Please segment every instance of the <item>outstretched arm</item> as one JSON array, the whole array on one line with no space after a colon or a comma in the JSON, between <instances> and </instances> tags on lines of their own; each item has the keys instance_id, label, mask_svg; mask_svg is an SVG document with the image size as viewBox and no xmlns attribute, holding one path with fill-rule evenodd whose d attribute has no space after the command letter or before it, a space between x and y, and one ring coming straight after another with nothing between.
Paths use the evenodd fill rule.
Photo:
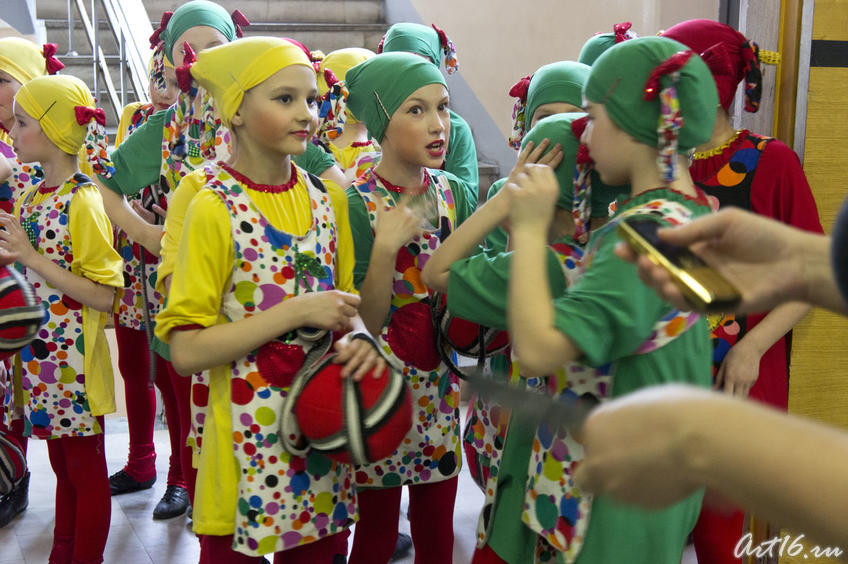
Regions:
<instances>
[{"instance_id":1,"label":"outstretched arm","mask_svg":"<svg viewBox=\"0 0 848 564\"><path fill-rule=\"evenodd\" d=\"M848 548L848 517L844 509L848 503L848 482L843 478L848 462L848 435L843 431L799 417L782 413L756 403L684 386L673 385L645 389L600 406L591 414L584 425L581 438L587 453L577 472L577 481L593 493L607 493L620 500L648 507L664 507L684 498L696 489L705 486L721 493L736 503L766 518L825 543Z\"/></svg>"}]
</instances>

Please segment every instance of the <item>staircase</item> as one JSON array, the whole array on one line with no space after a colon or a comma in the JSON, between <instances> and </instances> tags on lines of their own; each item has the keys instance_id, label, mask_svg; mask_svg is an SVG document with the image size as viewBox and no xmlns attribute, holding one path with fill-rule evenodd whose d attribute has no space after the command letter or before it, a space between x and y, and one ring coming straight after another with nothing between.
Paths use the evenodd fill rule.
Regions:
<instances>
[{"instance_id":1,"label":"staircase","mask_svg":"<svg viewBox=\"0 0 848 564\"><path fill-rule=\"evenodd\" d=\"M388 26L385 22L383 0L223 0L217 2L230 12L239 8L253 24L244 30L246 35L266 35L291 37L303 43L313 50L319 49L326 53L339 48L354 46L375 49ZM59 57L66 65L65 72L81 78L94 90L94 66L92 62L92 51L85 30L75 6L71 1L72 16L75 22L70 34L68 28L68 0L37 0L36 17L44 22L47 33L47 42L57 43ZM98 37L116 90L121 91L120 47L113 34L100 0L94 0L97 4L99 24L97 28ZM113 133L121 108L114 108L103 84L102 78L98 78L96 95L107 116L107 128ZM168 0L145 0L143 3L153 30L158 27L162 12L175 9L175 2ZM140 98L124 75L125 92L124 105ZM91 16L91 2L87 0L83 3Z\"/></svg>"},{"instance_id":2,"label":"staircase","mask_svg":"<svg viewBox=\"0 0 848 564\"><path fill-rule=\"evenodd\" d=\"M229 12L238 9L253 23L244 30L246 35L266 35L295 38L313 50L320 50L326 53L344 47L363 47L374 50L387 29L384 0L215 0ZM68 17L68 0L36 0L36 17L44 22L48 42L57 43L59 57L66 65L66 73L79 77L95 90L95 75L92 60L92 50L75 4L76 0L69 0L74 24L69 34ZM121 73L121 48L107 19L102 0L94 0L98 11L97 35L118 97L118 103L113 105L100 76L97 80L95 96L107 115L107 129L111 139L115 133L121 106L139 99L146 99L146 95L135 92L128 73ZM177 8L182 0L143 0L150 27L134 21L135 35L145 46L149 35L158 25L163 12ZM481 199L485 198L487 188L498 176L497 166L481 162L479 166ZM82 5L91 13L93 0L83 0ZM137 0L120 1L126 11ZM148 55L145 51L143 65L147 64Z\"/></svg>"}]
</instances>

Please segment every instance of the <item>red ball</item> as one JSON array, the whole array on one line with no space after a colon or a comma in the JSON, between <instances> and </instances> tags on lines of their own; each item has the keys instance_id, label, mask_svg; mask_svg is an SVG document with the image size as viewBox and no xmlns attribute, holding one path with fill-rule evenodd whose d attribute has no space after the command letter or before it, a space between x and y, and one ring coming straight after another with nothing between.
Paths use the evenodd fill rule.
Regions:
<instances>
[{"instance_id":1,"label":"red ball","mask_svg":"<svg viewBox=\"0 0 848 564\"><path fill-rule=\"evenodd\" d=\"M376 379L371 371L359 382L340 375L343 365L332 363L335 353L327 356L304 375L303 379L295 382L289 392L288 401L297 426L311 448L336 461L360 465L378 461L389 457L401 443L412 426L412 405L411 396L404 377L400 372L387 368ZM282 435L289 442L292 438L291 419L284 415Z\"/></svg>"},{"instance_id":2,"label":"red ball","mask_svg":"<svg viewBox=\"0 0 848 564\"><path fill-rule=\"evenodd\" d=\"M0 271L0 361L14 354L32 341L45 318L45 312L32 287L21 274L12 268L1 266Z\"/></svg>"},{"instance_id":3,"label":"red ball","mask_svg":"<svg viewBox=\"0 0 848 564\"><path fill-rule=\"evenodd\" d=\"M510 344L510 337L508 332L486 327L464 319L453 316L447 309L447 298L445 294L437 294L433 297L432 306L433 319L438 335L438 343L442 348L448 347L462 355L477 358L481 353L481 343L484 348L482 356L490 356L504 350Z\"/></svg>"}]
</instances>

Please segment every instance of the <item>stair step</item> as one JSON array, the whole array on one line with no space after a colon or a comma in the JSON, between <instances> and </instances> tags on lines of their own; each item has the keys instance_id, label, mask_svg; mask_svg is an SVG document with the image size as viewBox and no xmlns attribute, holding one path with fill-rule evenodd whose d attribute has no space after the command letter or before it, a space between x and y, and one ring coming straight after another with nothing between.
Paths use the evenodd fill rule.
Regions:
<instances>
[{"instance_id":1,"label":"stair step","mask_svg":"<svg viewBox=\"0 0 848 564\"><path fill-rule=\"evenodd\" d=\"M229 12L238 9L251 21L259 21L297 23L321 21L321 22L358 24L367 23L380 23L385 21L383 0L220 0L217 2ZM62 0L38 0L36 17L40 19L67 19L67 2ZM144 5L151 20L156 22L156 27L164 11L174 9L175 3L171 0L145 0ZM91 10L90 2L86 2L86 10ZM74 17L77 17L76 10L72 5Z\"/></svg>"},{"instance_id":2,"label":"stair step","mask_svg":"<svg viewBox=\"0 0 848 564\"><path fill-rule=\"evenodd\" d=\"M374 50L385 32L388 26L380 23L362 24L332 23L289 23L261 22L250 26L245 31L246 36L264 35L295 38L314 50L319 49L327 53L338 48L349 47L363 47ZM59 58L68 51L68 33L66 20L50 19L44 21L47 33L47 41L57 44ZM118 45L107 23L104 19L99 24L98 31L104 55L118 55ZM72 45L74 50L81 54L92 54L82 23L77 20L72 35Z\"/></svg>"}]
</instances>

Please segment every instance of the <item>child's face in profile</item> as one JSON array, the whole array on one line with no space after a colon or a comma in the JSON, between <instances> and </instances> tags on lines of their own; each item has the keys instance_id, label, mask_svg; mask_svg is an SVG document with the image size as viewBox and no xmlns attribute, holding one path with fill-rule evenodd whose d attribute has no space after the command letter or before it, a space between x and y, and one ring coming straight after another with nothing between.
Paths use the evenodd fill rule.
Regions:
<instances>
[{"instance_id":1,"label":"child's face in profile","mask_svg":"<svg viewBox=\"0 0 848 564\"><path fill-rule=\"evenodd\" d=\"M534 112L528 129L531 129L541 120L552 115L556 115L565 113L582 112L582 109L572 104L564 102L552 102L538 106Z\"/></svg>"},{"instance_id":2,"label":"child's face in profile","mask_svg":"<svg viewBox=\"0 0 848 564\"><path fill-rule=\"evenodd\" d=\"M205 49L228 43L227 38L221 32L214 28L209 26L195 26L185 31L177 40L174 44L171 55L175 68L183 65L185 55L184 44L187 42L195 53Z\"/></svg>"},{"instance_id":3,"label":"child's face in profile","mask_svg":"<svg viewBox=\"0 0 848 564\"><path fill-rule=\"evenodd\" d=\"M589 119L581 140L588 148L596 170L605 184L612 185L621 185L629 182L629 166L631 150L634 141L629 135L614 124L607 113L603 105L590 102L586 102L583 107L588 114Z\"/></svg>"},{"instance_id":4,"label":"child's face in profile","mask_svg":"<svg viewBox=\"0 0 848 564\"><path fill-rule=\"evenodd\" d=\"M0 71L0 122L8 129L10 129L14 120L13 108L15 95L21 86L20 82L4 71Z\"/></svg>"},{"instance_id":5,"label":"child's face in profile","mask_svg":"<svg viewBox=\"0 0 848 564\"><path fill-rule=\"evenodd\" d=\"M179 89L176 77L175 69L165 66L164 71L164 76L166 85L166 89L164 93L160 93L153 83L154 82L150 80L149 91L150 98L156 112L166 109L175 103L178 95Z\"/></svg>"},{"instance_id":6,"label":"child's face in profile","mask_svg":"<svg viewBox=\"0 0 848 564\"><path fill-rule=\"evenodd\" d=\"M418 167L439 168L444 161L447 149L450 132L450 116L448 108L449 98L446 88L440 84L432 84L421 87L411 94L392 115L381 144L383 151L383 158L399 159L405 164Z\"/></svg>"},{"instance_id":7,"label":"child's face in profile","mask_svg":"<svg viewBox=\"0 0 848 564\"><path fill-rule=\"evenodd\" d=\"M13 148L19 161L26 163L42 161L49 152L51 148L56 149L44 133L39 122L15 104L14 111L15 122L10 133L13 139Z\"/></svg>"},{"instance_id":8,"label":"child's face in profile","mask_svg":"<svg viewBox=\"0 0 848 564\"><path fill-rule=\"evenodd\" d=\"M317 89L314 70L304 65L292 65L279 71L246 93L241 106L232 121L239 141L240 150L272 153L282 158L288 155L302 154L311 138L317 118Z\"/></svg>"}]
</instances>

